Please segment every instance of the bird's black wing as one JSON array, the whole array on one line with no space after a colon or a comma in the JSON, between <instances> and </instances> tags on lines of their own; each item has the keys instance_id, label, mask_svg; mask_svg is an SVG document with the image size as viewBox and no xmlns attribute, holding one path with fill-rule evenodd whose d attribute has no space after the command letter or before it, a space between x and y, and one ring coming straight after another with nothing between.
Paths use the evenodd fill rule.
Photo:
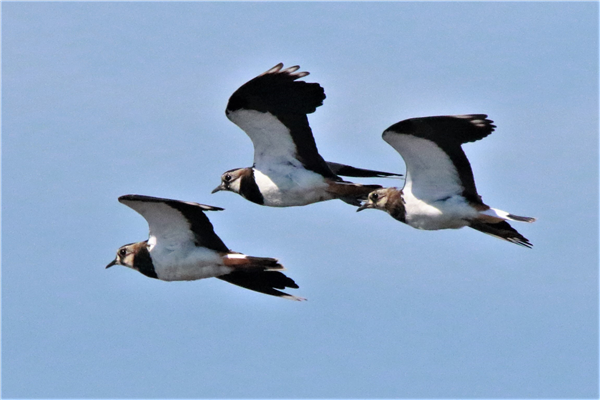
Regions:
<instances>
[{"instance_id":1,"label":"bird's black wing","mask_svg":"<svg viewBox=\"0 0 600 400\"><path fill-rule=\"evenodd\" d=\"M337 175L348 177L363 177L367 178L378 177L399 177L404 176L401 174L379 171L359 168L339 163L331 162L328 161L327 164L333 173Z\"/></svg>"},{"instance_id":2,"label":"bird's black wing","mask_svg":"<svg viewBox=\"0 0 600 400\"><path fill-rule=\"evenodd\" d=\"M336 178L319 153L306 115L313 112L323 103L326 96L322 87L317 83L308 83L297 79L307 76L309 72L295 72L300 68L296 66L283 69L283 64L279 64L243 85L233 93L229 100L226 111L228 118L246 132L254 144L254 166L261 170L270 168L273 164L296 164L329 178Z\"/></svg>"}]
</instances>

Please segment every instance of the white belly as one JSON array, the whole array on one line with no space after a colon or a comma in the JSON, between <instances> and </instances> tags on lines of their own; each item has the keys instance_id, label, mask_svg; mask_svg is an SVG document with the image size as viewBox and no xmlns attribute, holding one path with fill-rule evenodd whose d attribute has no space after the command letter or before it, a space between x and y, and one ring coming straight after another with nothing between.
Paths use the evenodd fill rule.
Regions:
<instances>
[{"instance_id":1,"label":"white belly","mask_svg":"<svg viewBox=\"0 0 600 400\"><path fill-rule=\"evenodd\" d=\"M301 206L321 201L329 200L335 198L325 190L329 187L321 175L308 170L303 169L290 166L289 168L278 166L277 169L273 169L266 171L254 170L254 177L264 199L264 205L276 207Z\"/></svg>"},{"instance_id":2,"label":"white belly","mask_svg":"<svg viewBox=\"0 0 600 400\"><path fill-rule=\"evenodd\" d=\"M214 251L203 247L191 247L187 250L181 249L174 251L163 250L150 252L158 279L169 281L194 280L219 276L227 274L233 271L233 268L224 266L220 255Z\"/></svg>"},{"instance_id":3,"label":"white belly","mask_svg":"<svg viewBox=\"0 0 600 400\"><path fill-rule=\"evenodd\" d=\"M464 197L460 196L454 196L446 200L428 203L416 198L409 194L409 196L404 196L406 212L406 223L414 228L426 230L456 229L468 226L471 220L477 217L478 212L465 201Z\"/></svg>"}]
</instances>

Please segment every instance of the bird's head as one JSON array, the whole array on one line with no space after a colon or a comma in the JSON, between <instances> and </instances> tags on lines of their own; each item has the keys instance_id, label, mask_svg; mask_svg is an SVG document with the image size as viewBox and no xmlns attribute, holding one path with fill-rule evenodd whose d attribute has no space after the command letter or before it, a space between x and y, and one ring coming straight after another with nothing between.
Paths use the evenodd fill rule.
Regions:
<instances>
[{"instance_id":1,"label":"bird's head","mask_svg":"<svg viewBox=\"0 0 600 400\"><path fill-rule=\"evenodd\" d=\"M119 265L134 269L134 260L141 246L147 246L146 242L139 242L125 245L120 247L117 252L116 257L113 261L106 266L107 269L115 265Z\"/></svg>"},{"instance_id":2,"label":"bird's head","mask_svg":"<svg viewBox=\"0 0 600 400\"><path fill-rule=\"evenodd\" d=\"M240 194L241 189L241 182L243 177L249 174L253 174L250 168L240 168L229 170L222 174L221 179L221 184L214 189L211 193L215 193L219 191L229 191Z\"/></svg>"},{"instance_id":3,"label":"bird's head","mask_svg":"<svg viewBox=\"0 0 600 400\"><path fill-rule=\"evenodd\" d=\"M387 203L389 199L391 190L396 190L393 188L382 188L373 191L368 195L367 200L365 200L357 210L357 212L370 208L375 209L379 209L387 212Z\"/></svg>"}]
</instances>

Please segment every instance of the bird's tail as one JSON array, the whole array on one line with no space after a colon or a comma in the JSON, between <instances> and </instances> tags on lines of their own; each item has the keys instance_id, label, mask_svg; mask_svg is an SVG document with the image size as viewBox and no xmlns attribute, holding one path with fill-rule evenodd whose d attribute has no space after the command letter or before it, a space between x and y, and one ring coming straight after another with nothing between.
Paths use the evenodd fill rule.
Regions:
<instances>
[{"instance_id":1,"label":"bird's tail","mask_svg":"<svg viewBox=\"0 0 600 400\"><path fill-rule=\"evenodd\" d=\"M532 245L527 238L526 238L517 231L506 221L494 222L476 221L471 222L470 227L479 231L493 236L531 249Z\"/></svg>"},{"instance_id":2,"label":"bird's tail","mask_svg":"<svg viewBox=\"0 0 600 400\"><path fill-rule=\"evenodd\" d=\"M486 210L479 213L481 214L495 218L498 218L502 220L508 220L515 221L532 223L532 222L536 221L536 218L530 217L519 216L500 210L494 208L490 208Z\"/></svg>"},{"instance_id":3,"label":"bird's tail","mask_svg":"<svg viewBox=\"0 0 600 400\"><path fill-rule=\"evenodd\" d=\"M356 206L360 206L362 201L366 200L369 194L373 191L383 187L379 185L364 185L350 182L340 181L331 182L327 190L338 198L347 203Z\"/></svg>"},{"instance_id":4,"label":"bird's tail","mask_svg":"<svg viewBox=\"0 0 600 400\"><path fill-rule=\"evenodd\" d=\"M300 288L295 282L280 271L285 269L275 258L255 257L237 253L230 253L222 257L225 265L235 268L234 271L226 275L219 276L218 278L225 281L245 288L251 290L266 294L298 301L307 300L301 297L297 297L276 289L295 288Z\"/></svg>"}]
</instances>

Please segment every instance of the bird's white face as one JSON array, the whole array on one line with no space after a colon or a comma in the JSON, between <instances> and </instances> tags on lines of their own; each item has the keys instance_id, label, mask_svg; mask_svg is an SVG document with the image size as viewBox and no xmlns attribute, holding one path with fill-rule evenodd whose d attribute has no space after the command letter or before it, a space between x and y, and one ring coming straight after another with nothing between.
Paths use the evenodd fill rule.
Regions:
<instances>
[{"instance_id":1,"label":"bird's white face","mask_svg":"<svg viewBox=\"0 0 600 400\"><path fill-rule=\"evenodd\" d=\"M134 243L132 244L124 245L118 249L116 257L113 261L106 266L106 269L115 265L119 265L127 267L133 269L135 253L136 253L136 248L140 243Z\"/></svg>"},{"instance_id":2,"label":"bird's white face","mask_svg":"<svg viewBox=\"0 0 600 400\"><path fill-rule=\"evenodd\" d=\"M221 184L211 192L215 193L219 191L230 191L239 194L241 189L241 180L243 176L247 173L248 168L241 168L228 171L222 174L221 179Z\"/></svg>"}]
</instances>

